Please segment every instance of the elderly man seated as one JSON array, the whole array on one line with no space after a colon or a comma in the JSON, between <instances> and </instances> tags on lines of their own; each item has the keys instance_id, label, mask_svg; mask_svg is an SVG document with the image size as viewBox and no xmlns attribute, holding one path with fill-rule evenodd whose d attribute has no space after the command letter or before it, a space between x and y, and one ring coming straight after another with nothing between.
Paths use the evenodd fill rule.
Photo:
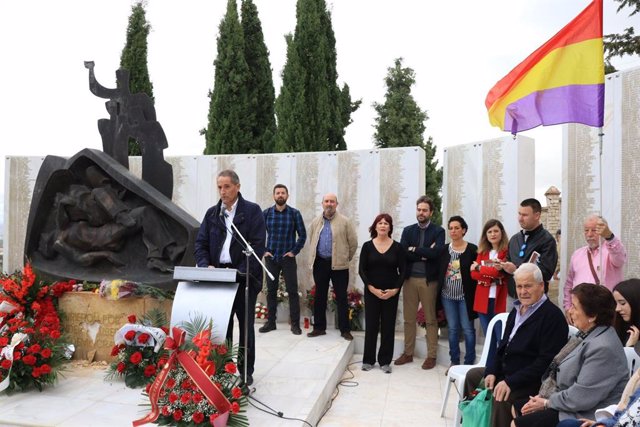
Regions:
<instances>
[{"instance_id":1,"label":"elderly man seated","mask_svg":"<svg viewBox=\"0 0 640 427\"><path fill-rule=\"evenodd\" d=\"M544 292L544 282L541 270L533 263L524 263L514 273L518 299L508 317L505 332L493 359L488 361L486 368L474 368L467 374L466 385L467 395L480 383L483 376L485 386L493 391L493 401L491 419L491 425L495 427L509 426L512 420L512 405L517 401L525 401L538 393L542 377L553 358L568 340L568 326L561 310L548 299Z\"/></svg>"}]
</instances>

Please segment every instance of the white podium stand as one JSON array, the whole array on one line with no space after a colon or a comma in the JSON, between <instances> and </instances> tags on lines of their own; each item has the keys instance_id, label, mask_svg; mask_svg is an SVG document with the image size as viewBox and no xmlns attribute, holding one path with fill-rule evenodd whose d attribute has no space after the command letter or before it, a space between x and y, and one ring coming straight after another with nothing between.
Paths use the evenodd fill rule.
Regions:
<instances>
[{"instance_id":1,"label":"white podium stand","mask_svg":"<svg viewBox=\"0 0 640 427\"><path fill-rule=\"evenodd\" d=\"M222 269L187 267L176 267L174 271L174 279L179 281L172 308L171 321L171 327L176 326L180 327L182 322L189 322L199 315L213 322L212 341L218 343L225 341L231 311L238 286L235 269Z\"/></svg>"}]
</instances>

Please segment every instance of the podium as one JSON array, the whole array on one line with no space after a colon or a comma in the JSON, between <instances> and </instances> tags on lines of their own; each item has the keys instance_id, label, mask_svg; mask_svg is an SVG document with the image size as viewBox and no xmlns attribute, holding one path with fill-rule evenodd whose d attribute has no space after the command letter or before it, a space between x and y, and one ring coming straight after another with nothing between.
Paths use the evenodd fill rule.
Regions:
<instances>
[{"instance_id":1,"label":"podium","mask_svg":"<svg viewBox=\"0 0 640 427\"><path fill-rule=\"evenodd\" d=\"M199 316L213 322L212 341L218 343L225 342L230 315L238 286L237 277L237 270L233 269L186 267L177 266L174 271L174 280L179 280L174 299L171 317L171 327L176 326L180 327L183 322L190 322Z\"/></svg>"}]
</instances>

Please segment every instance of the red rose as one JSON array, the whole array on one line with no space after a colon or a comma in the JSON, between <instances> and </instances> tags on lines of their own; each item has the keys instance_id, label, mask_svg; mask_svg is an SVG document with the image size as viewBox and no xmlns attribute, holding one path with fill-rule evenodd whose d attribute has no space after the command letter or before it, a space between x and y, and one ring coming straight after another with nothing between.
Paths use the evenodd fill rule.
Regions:
<instances>
[{"instance_id":1,"label":"red rose","mask_svg":"<svg viewBox=\"0 0 640 427\"><path fill-rule=\"evenodd\" d=\"M150 377L156 374L156 370L155 365L148 365L144 370L144 376L146 377Z\"/></svg>"},{"instance_id":2,"label":"red rose","mask_svg":"<svg viewBox=\"0 0 640 427\"><path fill-rule=\"evenodd\" d=\"M136 365L140 363L142 359L142 353L138 351L137 351L131 355L129 360L130 360L131 363L136 364Z\"/></svg>"},{"instance_id":3,"label":"red rose","mask_svg":"<svg viewBox=\"0 0 640 427\"><path fill-rule=\"evenodd\" d=\"M173 378L169 378L166 383L166 387L170 389L174 388L175 386L175 379Z\"/></svg>"},{"instance_id":4,"label":"red rose","mask_svg":"<svg viewBox=\"0 0 640 427\"><path fill-rule=\"evenodd\" d=\"M7 345L8 343L8 338L6 337L0 337L0 347L3 347Z\"/></svg>"},{"instance_id":5,"label":"red rose","mask_svg":"<svg viewBox=\"0 0 640 427\"><path fill-rule=\"evenodd\" d=\"M238 402L233 402L231 405L231 411L235 414L237 414L240 410L240 406Z\"/></svg>"},{"instance_id":6,"label":"red rose","mask_svg":"<svg viewBox=\"0 0 640 427\"><path fill-rule=\"evenodd\" d=\"M52 353L52 350L49 348L44 348L40 353L42 357L46 359L51 357Z\"/></svg>"},{"instance_id":7,"label":"red rose","mask_svg":"<svg viewBox=\"0 0 640 427\"><path fill-rule=\"evenodd\" d=\"M39 330L40 334L44 335L48 335L49 333L50 332L48 327L41 327Z\"/></svg>"},{"instance_id":8,"label":"red rose","mask_svg":"<svg viewBox=\"0 0 640 427\"><path fill-rule=\"evenodd\" d=\"M181 384L181 388L185 390L186 390L190 389L192 385L190 380L189 379L185 379Z\"/></svg>"},{"instance_id":9,"label":"red rose","mask_svg":"<svg viewBox=\"0 0 640 427\"><path fill-rule=\"evenodd\" d=\"M189 392L185 392L187 393L182 394L181 398L181 402L184 404L186 404L190 402L192 396L191 395Z\"/></svg>"},{"instance_id":10,"label":"red rose","mask_svg":"<svg viewBox=\"0 0 640 427\"><path fill-rule=\"evenodd\" d=\"M7 359L5 359L0 363L0 367L1 367L4 369L8 369L11 367L12 363L12 361Z\"/></svg>"},{"instance_id":11,"label":"red rose","mask_svg":"<svg viewBox=\"0 0 640 427\"><path fill-rule=\"evenodd\" d=\"M204 418L204 414L200 412L196 411L197 412L194 412L192 416L192 420L196 423L200 423L203 422Z\"/></svg>"},{"instance_id":12,"label":"red rose","mask_svg":"<svg viewBox=\"0 0 640 427\"><path fill-rule=\"evenodd\" d=\"M238 399L243 395L242 390L238 387L234 387L232 390L232 394L233 398Z\"/></svg>"},{"instance_id":13,"label":"red rose","mask_svg":"<svg viewBox=\"0 0 640 427\"><path fill-rule=\"evenodd\" d=\"M163 406L162 409L162 415L165 416L169 416L170 414L170 410L168 406Z\"/></svg>"},{"instance_id":14,"label":"red rose","mask_svg":"<svg viewBox=\"0 0 640 427\"><path fill-rule=\"evenodd\" d=\"M142 344L143 344L147 343L150 337L150 335L146 333L143 333L138 336L138 342Z\"/></svg>"},{"instance_id":15,"label":"red rose","mask_svg":"<svg viewBox=\"0 0 640 427\"><path fill-rule=\"evenodd\" d=\"M50 365L46 364L44 364L39 367L42 374L45 375L50 373L51 372L51 368Z\"/></svg>"},{"instance_id":16,"label":"red rose","mask_svg":"<svg viewBox=\"0 0 640 427\"><path fill-rule=\"evenodd\" d=\"M182 410L178 409L173 413L173 419L176 421L180 421L182 418L183 414Z\"/></svg>"},{"instance_id":17,"label":"red rose","mask_svg":"<svg viewBox=\"0 0 640 427\"><path fill-rule=\"evenodd\" d=\"M113 356L117 356L120 350L120 347L117 345L115 345L112 349L110 355Z\"/></svg>"},{"instance_id":18,"label":"red rose","mask_svg":"<svg viewBox=\"0 0 640 427\"><path fill-rule=\"evenodd\" d=\"M41 373L40 369L36 367L36 368L33 369L32 373L32 377L35 378L39 378L41 374Z\"/></svg>"},{"instance_id":19,"label":"red rose","mask_svg":"<svg viewBox=\"0 0 640 427\"><path fill-rule=\"evenodd\" d=\"M36 363L36 357L30 354L26 355L22 358L23 363L27 365L32 366Z\"/></svg>"},{"instance_id":20,"label":"red rose","mask_svg":"<svg viewBox=\"0 0 640 427\"><path fill-rule=\"evenodd\" d=\"M36 343L31 346L27 348L27 353L36 353L40 352L41 348L41 346L40 345Z\"/></svg>"},{"instance_id":21,"label":"red rose","mask_svg":"<svg viewBox=\"0 0 640 427\"><path fill-rule=\"evenodd\" d=\"M116 370L120 373L124 372L126 366L125 363L121 362L119 362L117 366Z\"/></svg>"},{"instance_id":22,"label":"red rose","mask_svg":"<svg viewBox=\"0 0 640 427\"><path fill-rule=\"evenodd\" d=\"M179 398L177 394L173 392L171 392L168 398L170 403L172 404L176 402L178 399Z\"/></svg>"},{"instance_id":23,"label":"red rose","mask_svg":"<svg viewBox=\"0 0 640 427\"><path fill-rule=\"evenodd\" d=\"M199 403L203 400L204 396L201 393L197 392L195 393L194 393L192 398L194 403Z\"/></svg>"},{"instance_id":24,"label":"red rose","mask_svg":"<svg viewBox=\"0 0 640 427\"><path fill-rule=\"evenodd\" d=\"M234 362L227 362L229 363L225 364L225 370L227 373L234 374L237 372L237 368Z\"/></svg>"},{"instance_id":25,"label":"red rose","mask_svg":"<svg viewBox=\"0 0 640 427\"><path fill-rule=\"evenodd\" d=\"M137 318L135 314L132 314L127 317L128 322L131 323L135 323L137 322Z\"/></svg>"},{"instance_id":26,"label":"red rose","mask_svg":"<svg viewBox=\"0 0 640 427\"><path fill-rule=\"evenodd\" d=\"M57 330L52 330L50 334L51 338L56 339L60 338L61 335L59 331Z\"/></svg>"},{"instance_id":27,"label":"red rose","mask_svg":"<svg viewBox=\"0 0 640 427\"><path fill-rule=\"evenodd\" d=\"M130 341L131 341L135 338L136 332L132 330L130 330L126 332L124 336L125 340Z\"/></svg>"}]
</instances>

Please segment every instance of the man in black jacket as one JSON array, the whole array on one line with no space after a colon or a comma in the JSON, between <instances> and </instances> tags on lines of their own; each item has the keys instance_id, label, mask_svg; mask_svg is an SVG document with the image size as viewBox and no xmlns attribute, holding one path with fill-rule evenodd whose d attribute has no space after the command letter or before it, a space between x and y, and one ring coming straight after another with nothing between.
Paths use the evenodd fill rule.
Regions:
<instances>
[{"instance_id":1,"label":"man in black jacket","mask_svg":"<svg viewBox=\"0 0 640 427\"><path fill-rule=\"evenodd\" d=\"M493 359L487 362L486 368L474 368L467 373L466 384L467 393L475 388L484 374L486 387L493 390L492 420L491 425L495 427L509 426L512 419L511 406L521 400L528 401L529 397L537 395L541 382L541 378L554 357L566 343L568 339L568 326L561 310L548 299L544 291L544 283L541 271L534 263L524 263L514 273L518 298L507 320L504 334Z\"/></svg>"}]
</instances>

